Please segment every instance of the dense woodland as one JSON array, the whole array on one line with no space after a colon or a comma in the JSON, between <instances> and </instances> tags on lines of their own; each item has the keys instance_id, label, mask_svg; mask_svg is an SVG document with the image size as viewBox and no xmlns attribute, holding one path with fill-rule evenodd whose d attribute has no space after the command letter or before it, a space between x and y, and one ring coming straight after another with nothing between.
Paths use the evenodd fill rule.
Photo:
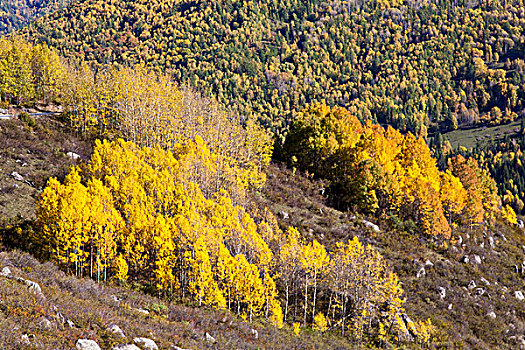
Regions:
<instances>
[{"instance_id":1,"label":"dense woodland","mask_svg":"<svg viewBox=\"0 0 525 350\"><path fill-rule=\"evenodd\" d=\"M462 223L466 225L479 224L485 220L493 220L498 217L516 224L515 212L508 206L502 207L501 200L498 196L496 183L484 169L472 158L457 157L451 158L446 171L439 171L436 162L423 139L414 137L410 132L405 136L391 127L385 129L369 122L363 125L345 109L338 107L331 110L325 106L313 105L303 110L293 122L282 150L284 157L290 165L330 181L330 193L336 206L360 212L381 215L395 214L406 220L413 220L427 235L451 238L451 225Z\"/></svg>"},{"instance_id":2,"label":"dense woodland","mask_svg":"<svg viewBox=\"0 0 525 350\"><path fill-rule=\"evenodd\" d=\"M101 64L116 63L127 65L140 63L169 72L179 81L188 82L204 92L215 96L221 104L235 107L244 116L256 115L264 125L280 134L289 123L290 116L303 109L306 103L325 100L327 104L345 106L362 121L366 119L389 124L400 130L423 136L438 130L444 131L471 124L498 124L513 120L522 114L525 91L524 35L525 17L523 1L369 1L238 1L234 0L182 2L161 0L151 1L121 1L87 0L73 5L38 21L24 30L29 39L50 44L66 57L83 59Z\"/></svg>"},{"instance_id":3,"label":"dense woodland","mask_svg":"<svg viewBox=\"0 0 525 350\"><path fill-rule=\"evenodd\" d=\"M523 116L525 95L524 1L445 1L403 2L353 1L344 2L300 1L247 2L238 1L184 2L154 1L137 2L92 0L78 3L38 21L23 31L32 40L48 43L66 57L85 60L97 64L142 64L169 73L177 82L187 82L205 93L216 97L219 103L235 109L243 117L253 117L282 139L294 116L310 102L323 102L330 106L344 106L362 122L366 120L390 125L404 133L410 131L415 135L425 137L464 127L492 126L513 121ZM433 147L442 170L446 168L448 156L441 153L440 147ZM510 202L514 209L520 211L521 190L516 189ZM494 168L490 173L502 180L500 173L507 173L504 169ZM499 193L506 196L508 188L500 184ZM464 156L478 157L475 151Z\"/></svg>"}]
</instances>

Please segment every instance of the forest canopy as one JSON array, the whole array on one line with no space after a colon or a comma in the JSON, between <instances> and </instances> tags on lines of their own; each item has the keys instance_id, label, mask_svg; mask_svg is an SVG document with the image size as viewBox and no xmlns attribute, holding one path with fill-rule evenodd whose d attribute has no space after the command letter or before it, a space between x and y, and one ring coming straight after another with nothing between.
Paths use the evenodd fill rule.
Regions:
<instances>
[{"instance_id":1,"label":"forest canopy","mask_svg":"<svg viewBox=\"0 0 525 350\"><path fill-rule=\"evenodd\" d=\"M193 2L160 0L120 1L89 0L74 4L34 23L23 30L27 38L50 45L66 58L79 58L98 65L140 63L172 74L176 81L187 82L207 94L215 96L222 105L232 106L243 116L254 116L269 129L281 136L288 125L290 116L302 110L307 103L327 101L328 106L345 106L362 121L371 120L422 136L439 131L453 130L463 125L496 125L514 120L523 114L525 94L524 78L525 74L524 40L525 17L522 0L496 1L378 1L374 0L325 2L321 0L253 1L227 0Z\"/></svg>"}]
</instances>

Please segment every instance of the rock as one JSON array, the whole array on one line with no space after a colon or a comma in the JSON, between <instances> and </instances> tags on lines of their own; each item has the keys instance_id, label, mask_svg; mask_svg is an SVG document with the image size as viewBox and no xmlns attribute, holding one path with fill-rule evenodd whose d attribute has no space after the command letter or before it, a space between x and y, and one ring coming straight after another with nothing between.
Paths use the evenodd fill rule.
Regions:
<instances>
[{"instance_id":1,"label":"rock","mask_svg":"<svg viewBox=\"0 0 525 350\"><path fill-rule=\"evenodd\" d=\"M474 280L471 280L468 285L468 289L472 289L476 288L477 285L476 284Z\"/></svg>"},{"instance_id":2,"label":"rock","mask_svg":"<svg viewBox=\"0 0 525 350\"><path fill-rule=\"evenodd\" d=\"M480 278L481 282L482 282L486 285L489 286L490 284L490 282L483 277Z\"/></svg>"},{"instance_id":3,"label":"rock","mask_svg":"<svg viewBox=\"0 0 525 350\"><path fill-rule=\"evenodd\" d=\"M133 340L136 344L141 345L144 349L149 350L158 350L158 347L154 341L148 338L140 337L136 337L138 338L134 338Z\"/></svg>"},{"instance_id":4,"label":"rock","mask_svg":"<svg viewBox=\"0 0 525 350\"><path fill-rule=\"evenodd\" d=\"M462 257L460 261L460 262L465 263L469 263L470 259L469 259L468 255L466 255Z\"/></svg>"},{"instance_id":5,"label":"rock","mask_svg":"<svg viewBox=\"0 0 525 350\"><path fill-rule=\"evenodd\" d=\"M287 212L283 211L281 211L280 214L281 215L283 219L289 219L289 214Z\"/></svg>"},{"instance_id":6,"label":"rock","mask_svg":"<svg viewBox=\"0 0 525 350\"><path fill-rule=\"evenodd\" d=\"M40 288L39 284L33 281L29 280L24 280L24 283L28 286L29 290L36 294L38 294L42 293L41 286Z\"/></svg>"},{"instance_id":7,"label":"rock","mask_svg":"<svg viewBox=\"0 0 525 350\"><path fill-rule=\"evenodd\" d=\"M40 329L47 330L51 330L54 328L52 322L50 321L46 318L45 317L41 317L37 324Z\"/></svg>"},{"instance_id":8,"label":"rock","mask_svg":"<svg viewBox=\"0 0 525 350\"><path fill-rule=\"evenodd\" d=\"M206 341L210 342L211 343L215 343L216 341L216 339L208 333L206 331L205 336Z\"/></svg>"},{"instance_id":9,"label":"rock","mask_svg":"<svg viewBox=\"0 0 525 350\"><path fill-rule=\"evenodd\" d=\"M6 266L7 267L2 268L2 271L0 273L1 276L6 277L10 275L11 273L11 272L10 268Z\"/></svg>"},{"instance_id":10,"label":"rock","mask_svg":"<svg viewBox=\"0 0 525 350\"><path fill-rule=\"evenodd\" d=\"M30 338L28 334L25 334L21 335L21 337L20 342L24 345L29 346L27 345L31 345L31 343Z\"/></svg>"},{"instance_id":11,"label":"rock","mask_svg":"<svg viewBox=\"0 0 525 350\"><path fill-rule=\"evenodd\" d=\"M254 339L258 339L258 331L255 329L251 329L251 332L254 337Z\"/></svg>"},{"instance_id":12,"label":"rock","mask_svg":"<svg viewBox=\"0 0 525 350\"><path fill-rule=\"evenodd\" d=\"M451 302L448 306L448 310L452 310L453 309L453 305Z\"/></svg>"},{"instance_id":13,"label":"rock","mask_svg":"<svg viewBox=\"0 0 525 350\"><path fill-rule=\"evenodd\" d=\"M494 239L491 235L491 237L489 237L489 244L492 249L494 249L495 245L494 243Z\"/></svg>"},{"instance_id":14,"label":"rock","mask_svg":"<svg viewBox=\"0 0 525 350\"><path fill-rule=\"evenodd\" d=\"M123 332L119 326L115 324L111 325L113 326L108 327L108 330L114 334L119 336L120 337L125 338L125 336Z\"/></svg>"},{"instance_id":15,"label":"rock","mask_svg":"<svg viewBox=\"0 0 525 350\"><path fill-rule=\"evenodd\" d=\"M463 240L462 236L458 236L457 245L460 246L463 244Z\"/></svg>"},{"instance_id":16,"label":"rock","mask_svg":"<svg viewBox=\"0 0 525 350\"><path fill-rule=\"evenodd\" d=\"M76 160L80 158L81 158L80 155L77 154L73 152L67 152L66 155L71 158L71 159Z\"/></svg>"},{"instance_id":17,"label":"rock","mask_svg":"<svg viewBox=\"0 0 525 350\"><path fill-rule=\"evenodd\" d=\"M427 259L425 262L425 266L428 267L433 267L434 265L431 261Z\"/></svg>"},{"instance_id":18,"label":"rock","mask_svg":"<svg viewBox=\"0 0 525 350\"><path fill-rule=\"evenodd\" d=\"M81 350L101 350L101 349L97 343L93 340L83 339L79 339L76 343L76 349Z\"/></svg>"},{"instance_id":19,"label":"rock","mask_svg":"<svg viewBox=\"0 0 525 350\"><path fill-rule=\"evenodd\" d=\"M438 289L437 290L441 300L443 300L446 296L446 289L443 287L438 287Z\"/></svg>"},{"instance_id":20,"label":"rock","mask_svg":"<svg viewBox=\"0 0 525 350\"><path fill-rule=\"evenodd\" d=\"M473 258L473 262L477 264L481 264L482 262L481 257L478 255L474 255Z\"/></svg>"},{"instance_id":21,"label":"rock","mask_svg":"<svg viewBox=\"0 0 525 350\"><path fill-rule=\"evenodd\" d=\"M141 308L139 308L135 309L135 310L146 315L149 315L149 311Z\"/></svg>"},{"instance_id":22,"label":"rock","mask_svg":"<svg viewBox=\"0 0 525 350\"><path fill-rule=\"evenodd\" d=\"M521 291L515 291L515 295L516 299L517 299L521 301L525 299L525 297Z\"/></svg>"},{"instance_id":23,"label":"rock","mask_svg":"<svg viewBox=\"0 0 525 350\"><path fill-rule=\"evenodd\" d=\"M70 328L74 328L75 326L75 324L69 319L68 318L66 322Z\"/></svg>"},{"instance_id":24,"label":"rock","mask_svg":"<svg viewBox=\"0 0 525 350\"><path fill-rule=\"evenodd\" d=\"M417 273L416 276L419 280L419 278L424 276L426 275L426 271L424 266L422 266Z\"/></svg>"},{"instance_id":25,"label":"rock","mask_svg":"<svg viewBox=\"0 0 525 350\"><path fill-rule=\"evenodd\" d=\"M364 225L369 228L376 232L381 232L381 231L378 225L375 224L366 220L363 220Z\"/></svg>"},{"instance_id":26,"label":"rock","mask_svg":"<svg viewBox=\"0 0 525 350\"><path fill-rule=\"evenodd\" d=\"M13 171L11 174L11 175L14 179L18 181L22 181L24 180L23 176L18 173L19 172Z\"/></svg>"},{"instance_id":27,"label":"rock","mask_svg":"<svg viewBox=\"0 0 525 350\"><path fill-rule=\"evenodd\" d=\"M110 299L116 302L118 302L122 301L122 299L117 297L118 296L112 295L110 295Z\"/></svg>"},{"instance_id":28,"label":"rock","mask_svg":"<svg viewBox=\"0 0 525 350\"><path fill-rule=\"evenodd\" d=\"M481 296L485 294L485 288L479 287L477 288L476 289L476 295Z\"/></svg>"},{"instance_id":29,"label":"rock","mask_svg":"<svg viewBox=\"0 0 525 350\"><path fill-rule=\"evenodd\" d=\"M493 319L496 319L497 316L496 316L495 312L491 311L493 312L490 312L486 315L489 317Z\"/></svg>"},{"instance_id":30,"label":"rock","mask_svg":"<svg viewBox=\"0 0 525 350\"><path fill-rule=\"evenodd\" d=\"M518 227L520 228L524 228L525 226L524 222L523 221L518 219L517 222Z\"/></svg>"},{"instance_id":31,"label":"rock","mask_svg":"<svg viewBox=\"0 0 525 350\"><path fill-rule=\"evenodd\" d=\"M113 347L112 350L141 350L140 348L133 344L124 344L122 345L118 345Z\"/></svg>"}]
</instances>

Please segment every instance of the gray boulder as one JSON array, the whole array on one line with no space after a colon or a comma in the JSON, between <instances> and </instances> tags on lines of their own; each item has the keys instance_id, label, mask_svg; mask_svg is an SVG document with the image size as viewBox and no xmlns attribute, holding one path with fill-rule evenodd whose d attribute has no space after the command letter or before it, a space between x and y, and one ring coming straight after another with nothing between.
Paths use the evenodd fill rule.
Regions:
<instances>
[{"instance_id":1,"label":"gray boulder","mask_svg":"<svg viewBox=\"0 0 525 350\"><path fill-rule=\"evenodd\" d=\"M76 343L76 349L81 350L101 350L101 349L97 343L93 340L83 339L79 339Z\"/></svg>"},{"instance_id":2,"label":"gray boulder","mask_svg":"<svg viewBox=\"0 0 525 350\"><path fill-rule=\"evenodd\" d=\"M424 266L421 266L416 275L416 276L419 280L420 277L424 277L426 275L426 271Z\"/></svg>"},{"instance_id":3,"label":"gray boulder","mask_svg":"<svg viewBox=\"0 0 525 350\"><path fill-rule=\"evenodd\" d=\"M520 301L524 300L525 298L524 294L520 291L515 291L515 295L516 299L518 299Z\"/></svg>"},{"instance_id":4,"label":"gray boulder","mask_svg":"<svg viewBox=\"0 0 525 350\"><path fill-rule=\"evenodd\" d=\"M29 280L24 280L24 283L28 286L29 290L36 294L38 294L42 293L41 286L40 288L39 284L33 281Z\"/></svg>"},{"instance_id":5,"label":"gray boulder","mask_svg":"<svg viewBox=\"0 0 525 350\"><path fill-rule=\"evenodd\" d=\"M473 258L473 262L477 264L481 264L482 262L481 257L478 255L474 255Z\"/></svg>"},{"instance_id":6,"label":"gray boulder","mask_svg":"<svg viewBox=\"0 0 525 350\"><path fill-rule=\"evenodd\" d=\"M471 280L468 285L468 289L473 289L477 287L477 286L474 280Z\"/></svg>"},{"instance_id":7,"label":"gray boulder","mask_svg":"<svg viewBox=\"0 0 525 350\"><path fill-rule=\"evenodd\" d=\"M488 239L489 239L489 244L492 249L496 248L495 247L494 239L491 235Z\"/></svg>"},{"instance_id":8,"label":"gray boulder","mask_svg":"<svg viewBox=\"0 0 525 350\"><path fill-rule=\"evenodd\" d=\"M141 308L138 308L134 310L136 310L136 311L146 315L149 315L149 311Z\"/></svg>"},{"instance_id":9,"label":"gray boulder","mask_svg":"<svg viewBox=\"0 0 525 350\"><path fill-rule=\"evenodd\" d=\"M487 316L493 319L496 319L497 317L494 311L492 311L488 313Z\"/></svg>"},{"instance_id":10,"label":"gray boulder","mask_svg":"<svg viewBox=\"0 0 525 350\"><path fill-rule=\"evenodd\" d=\"M51 321L44 317L41 317L37 323L37 325L40 329L50 331L48 330L52 330L54 327L53 323Z\"/></svg>"},{"instance_id":11,"label":"gray boulder","mask_svg":"<svg viewBox=\"0 0 525 350\"><path fill-rule=\"evenodd\" d=\"M364 225L369 228L376 232L381 232L381 231L378 225L375 224L366 220L363 220Z\"/></svg>"},{"instance_id":12,"label":"gray boulder","mask_svg":"<svg viewBox=\"0 0 525 350\"><path fill-rule=\"evenodd\" d=\"M258 339L259 335L257 330L255 329L251 329L251 332L255 339Z\"/></svg>"},{"instance_id":13,"label":"gray boulder","mask_svg":"<svg viewBox=\"0 0 525 350\"><path fill-rule=\"evenodd\" d=\"M216 341L216 339L208 333L206 331L205 336L206 341L210 342L211 343L215 343Z\"/></svg>"},{"instance_id":14,"label":"gray boulder","mask_svg":"<svg viewBox=\"0 0 525 350\"><path fill-rule=\"evenodd\" d=\"M24 180L23 176L18 173L19 172L13 171L11 174L11 175L14 179L18 181L22 181Z\"/></svg>"},{"instance_id":15,"label":"gray boulder","mask_svg":"<svg viewBox=\"0 0 525 350\"><path fill-rule=\"evenodd\" d=\"M109 327L108 328L109 331L116 335L120 337L125 338L125 336L123 332L119 326L115 324L114 324Z\"/></svg>"},{"instance_id":16,"label":"gray boulder","mask_svg":"<svg viewBox=\"0 0 525 350\"><path fill-rule=\"evenodd\" d=\"M78 160L80 157L81 159L80 155L77 154L73 152L67 152L66 155L72 159L74 160Z\"/></svg>"},{"instance_id":17,"label":"gray boulder","mask_svg":"<svg viewBox=\"0 0 525 350\"><path fill-rule=\"evenodd\" d=\"M148 338L141 337L137 337L133 339L134 342L142 347L147 350L158 350L158 347L154 341Z\"/></svg>"},{"instance_id":18,"label":"gray boulder","mask_svg":"<svg viewBox=\"0 0 525 350\"><path fill-rule=\"evenodd\" d=\"M22 345L26 345L27 346L31 345L31 340L29 339L34 337L34 335L32 334L30 335L26 334L22 334L21 337L20 341Z\"/></svg>"},{"instance_id":19,"label":"gray boulder","mask_svg":"<svg viewBox=\"0 0 525 350\"><path fill-rule=\"evenodd\" d=\"M6 277L10 275L11 273L11 272L10 268L6 266L6 267L3 268L0 273L1 276Z\"/></svg>"},{"instance_id":20,"label":"gray boulder","mask_svg":"<svg viewBox=\"0 0 525 350\"><path fill-rule=\"evenodd\" d=\"M443 300L446 296L446 289L443 287L438 287L438 289L437 290L441 300Z\"/></svg>"}]
</instances>

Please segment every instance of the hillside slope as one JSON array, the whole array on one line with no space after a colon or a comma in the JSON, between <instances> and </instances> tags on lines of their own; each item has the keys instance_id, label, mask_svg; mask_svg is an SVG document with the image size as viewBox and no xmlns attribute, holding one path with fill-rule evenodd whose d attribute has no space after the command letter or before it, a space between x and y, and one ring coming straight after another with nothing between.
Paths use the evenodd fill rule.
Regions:
<instances>
[{"instance_id":1,"label":"hillside slope","mask_svg":"<svg viewBox=\"0 0 525 350\"><path fill-rule=\"evenodd\" d=\"M506 226L483 226L456 230L449 246L442 247L428 238L418 236L417 229L392 218L384 218L377 222L381 231L376 231L366 218L353 216L330 208L323 194L324 184L274 163L268 168L266 186L251 199L257 206L270 208L276 214L282 227L297 226L308 240L317 239L329 248L354 236L377 247L401 279L407 300L406 312L421 319L430 318L439 329L433 346L454 349L511 349L524 348L522 335L525 330L525 306L519 292L524 292L523 269L525 238L522 229L510 229ZM45 297L34 297L21 281L3 277L2 304L4 329L13 330L2 335L1 342L19 348L24 346L22 336L26 334L33 347L72 347L79 338L95 339L104 349L118 343L132 342L134 337L143 336L155 340L162 349L174 345L188 349L217 348L267 349L352 348L344 339L327 335L321 337L310 331L303 331L299 338L292 336L288 328L281 331L259 322L250 325L227 312L185 307L153 298L127 288L98 285L88 279L81 280L67 276L51 263L41 264L26 253L5 251L1 256L0 267L9 266L13 275L39 283ZM24 159L29 170L21 174L39 185L50 175L62 177L71 161L64 154L66 150L72 150L87 158L91 150L64 125L47 117L39 117L34 132L18 120L1 121L2 139L11 146L2 153L4 188L10 188L10 197L5 197L0 204L5 219L0 234L5 246L28 248L26 225L19 231L13 225L31 217L40 186L25 200L16 200L25 189L16 185L10 174L20 154L41 154L42 160ZM116 323L127 337L122 340L106 329ZM204 336L207 331L218 340L216 344L207 342ZM149 309L150 315L144 315L135 309ZM250 329L257 329L257 340ZM76 326L70 327L67 323L68 318ZM12 210L15 203L23 209ZM123 300L116 303L113 296Z\"/></svg>"},{"instance_id":2,"label":"hillside slope","mask_svg":"<svg viewBox=\"0 0 525 350\"><path fill-rule=\"evenodd\" d=\"M355 235L361 240L377 247L400 277L407 299L406 310L409 315L416 315L420 318L429 318L439 327L439 334L433 345L437 348L460 349L525 349L525 340L522 334L525 329L525 304L521 297L524 289L522 264L525 258L525 238L523 229L510 229L506 226L483 226L456 230L449 246L443 247L413 233L414 228L400 222L394 218L386 218L378 222L381 232L375 231L366 218L348 215L326 206L327 199L320 194L325 185L321 182L313 182L299 173L294 174L282 166L272 166L269 171L267 184L258 201L278 213L282 225L296 225L310 239L316 238L330 247Z\"/></svg>"},{"instance_id":3,"label":"hillside slope","mask_svg":"<svg viewBox=\"0 0 525 350\"><path fill-rule=\"evenodd\" d=\"M319 337L312 333L305 333L300 337L291 336L289 330L279 330L269 325L257 323L250 324L226 311L188 307L158 299L123 287L108 287L88 279L80 279L67 275L51 263L42 264L28 254L17 251L1 251L0 256L0 267L9 269L10 273L0 276L0 307L1 321L0 344L3 349L73 349L79 339L95 340L102 349L110 349L114 346L137 343L136 338L147 338L153 340L160 349L209 349L302 349L349 348L343 339ZM36 282L38 287L29 288L26 281ZM116 333L111 328L117 325L123 334Z\"/></svg>"},{"instance_id":4,"label":"hillside slope","mask_svg":"<svg viewBox=\"0 0 525 350\"><path fill-rule=\"evenodd\" d=\"M161 349L172 349L176 346L188 349L301 349L346 348L350 346L346 339L333 336L320 337L312 331L303 331L300 338L293 336L288 326L280 330L266 323L256 322L249 324L233 313L205 308L189 307L152 297L138 291L139 285L130 284L124 287L99 284L89 279L79 279L64 273L52 262L42 263L29 254L12 249L31 249L31 244L28 240L37 200L48 178L53 176L63 178L71 165L77 164L65 153L74 152L84 159L92 152L88 142L79 137L66 125L54 117L41 116L35 118L35 124L32 128L18 119L0 120L0 142L3 146L0 161L1 182L0 201L0 268L9 267L11 274L7 276L0 276L1 284L0 292L1 328L10 331L0 332L0 345L2 349L73 348L78 339L94 339L104 350L118 344L132 343L135 337L146 337L154 340ZM29 290L24 279L38 283L43 294ZM107 329L116 323L124 333L125 337L119 337ZM10 174L15 171L25 179L20 182ZM216 342L206 341L206 332L215 338ZM139 311L149 309L149 314Z\"/></svg>"}]
</instances>

